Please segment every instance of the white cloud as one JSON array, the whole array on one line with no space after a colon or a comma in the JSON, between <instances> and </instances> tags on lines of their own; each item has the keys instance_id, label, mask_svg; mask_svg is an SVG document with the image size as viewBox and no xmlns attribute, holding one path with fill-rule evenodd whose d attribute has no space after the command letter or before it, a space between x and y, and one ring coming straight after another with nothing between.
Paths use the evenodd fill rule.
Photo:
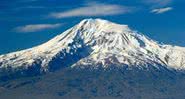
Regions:
<instances>
[{"instance_id":1,"label":"white cloud","mask_svg":"<svg viewBox=\"0 0 185 99\"><path fill-rule=\"evenodd\" d=\"M150 4L154 6L164 6L168 5L174 1L172 0L143 0L146 4Z\"/></svg>"},{"instance_id":2,"label":"white cloud","mask_svg":"<svg viewBox=\"0 0 185 99\"><path fill-rule=\"evenodd\" d=\"M100 16L115 15L128 13L132 11L132 8L130 7L123 6L112 4L103 4L95 3L91 3L86 6L84 7L81 7L74 9L64 12L58 12L49 14L50 17L57 18L73 17L76 16Z\"/></svg>"},{"instance_id":3,"label":"white cloud","mask_svg":"<svg viewBox=\"0 0 185 99\"><path fill-rule=\"evenodd\" d=\"M167 12L171 10L173 10L173 8L171 7L168 7L164 8L154 9L150 12L154 13L159 14Z\"/></svg>"},{"instance_id":4,"label":"white cloud","mask_svg":"<svg viewBox=\"0 0 185 99\"><path fill-rule=\"evenodd\" d=\"M61 24L57 23L59 24L34 24L22 26L16 27L14 30L17 32L35 32L40 31L46 29L52 29L57 28L61 26Z\"/></svg>"}]
</instances>

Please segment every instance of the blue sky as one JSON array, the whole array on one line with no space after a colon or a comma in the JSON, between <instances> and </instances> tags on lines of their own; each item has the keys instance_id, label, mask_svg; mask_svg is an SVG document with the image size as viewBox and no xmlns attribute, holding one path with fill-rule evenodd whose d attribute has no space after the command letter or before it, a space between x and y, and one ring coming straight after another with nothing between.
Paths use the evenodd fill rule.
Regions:
<instances>
[{"instance_id":1,"label":"blue sky","mask_svg":"<svg viewBox=\"0 0 185 99\"><path fill-rule=\"evenodd\" d=\"M183 46L185 46L185 0L0 0L0 54L2 54L20 50L32 47L40 44L45 42L69 28L78 23L85 18L100 18L112 21L117 23L124 24L128 24L130 28L141 32L149 37L162 43Z\"/></svg>"}]
</instances>

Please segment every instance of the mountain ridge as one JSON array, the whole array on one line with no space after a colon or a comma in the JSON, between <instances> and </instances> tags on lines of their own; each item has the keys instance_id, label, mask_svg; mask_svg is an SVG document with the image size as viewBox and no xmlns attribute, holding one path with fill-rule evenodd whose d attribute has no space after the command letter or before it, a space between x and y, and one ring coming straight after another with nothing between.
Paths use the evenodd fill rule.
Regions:
<instances>
[{"instance_id":1,"label":"mountain ridge","mask_svg":"<svg viewBox=\"0 0 185 99\"><path fill-rule=\"evenodd\" d=\"M159 64L167 68L170 68L180 70L185 68L185 48L176 46L167 45L159 44L151 39L137 32L132 30L126 25L120 25L106 20L100 19L85 19L78 24L57 36L45 43L35 47L28 49L24 50L3 55L0 55L0 69L1 71L8 68L12 71L26 70L30 68L37 72L41 72L54 71L65 67L88 66L93 65L93 69L100 65L105 68L110 66L107 65L115 64L118 66L124 66L124 65L140 67L146 67L150 64L157 69Z\"/></svg>"}]
</instances>

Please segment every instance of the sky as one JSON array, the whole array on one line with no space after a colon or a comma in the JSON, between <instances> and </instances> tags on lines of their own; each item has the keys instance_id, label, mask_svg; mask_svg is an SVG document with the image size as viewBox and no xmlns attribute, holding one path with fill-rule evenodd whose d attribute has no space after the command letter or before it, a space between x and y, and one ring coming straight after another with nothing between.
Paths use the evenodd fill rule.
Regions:
<instances>
[{"instance_id":1,"label":"sky","mask_svg":"<svg viewBox=\"0 0 185 99\"><path fill-rule=\"evenodd\" d=\"M123 24L127 24L131 29L136 30L142 33L152 39L157 41L161 43L181 46L185 47L185 0L0 0L0 54L4 54L29 48L39 45L49 40L73 26L81 21L81 20L89 18L99 18L108 20L116 23Z\"/></svg>"}]
</instances>

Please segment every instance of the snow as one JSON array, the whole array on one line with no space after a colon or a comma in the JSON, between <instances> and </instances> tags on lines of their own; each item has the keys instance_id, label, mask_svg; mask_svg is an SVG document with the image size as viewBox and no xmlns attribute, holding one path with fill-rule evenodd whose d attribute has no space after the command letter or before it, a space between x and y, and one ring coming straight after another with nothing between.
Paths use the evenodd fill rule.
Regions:
<instances>
[{"instance_id":1,"label":"snow","mask_svg":"<svg viewBox=\"0 0 185 99\"><path fill-rule=\"evenodd\" d=\"M88 46L92 49L86 51L90 53L89 56L81 59L71 67L73 67L80 65L85 65L90 64L101 63L106 66L111 63L131 65L130 66L136 65L135 66L145 65L149 63L156 67L156 63L160 64L169 68L178 69L185 69L185 48L176 46L158 44L158 43L143 35L142 34L130 29L127 25L120 25L106 20L98 19L85 19L75 26L45 43L41 45L28 49L21 51L15 52L0 56L0 68L5 68L11 66L12 68L25 67L31 66L36 60L41 60L42 62L41 64L43 68L47 68L50 61L60 53L66 51L64 55L68 53L76 55L79 53L71 52L69 51L73 50L77 51L77 49L82 48L83 45ZM65 56L62 56L61 59L64 59Z\"/></svg>"}]
</instances>

